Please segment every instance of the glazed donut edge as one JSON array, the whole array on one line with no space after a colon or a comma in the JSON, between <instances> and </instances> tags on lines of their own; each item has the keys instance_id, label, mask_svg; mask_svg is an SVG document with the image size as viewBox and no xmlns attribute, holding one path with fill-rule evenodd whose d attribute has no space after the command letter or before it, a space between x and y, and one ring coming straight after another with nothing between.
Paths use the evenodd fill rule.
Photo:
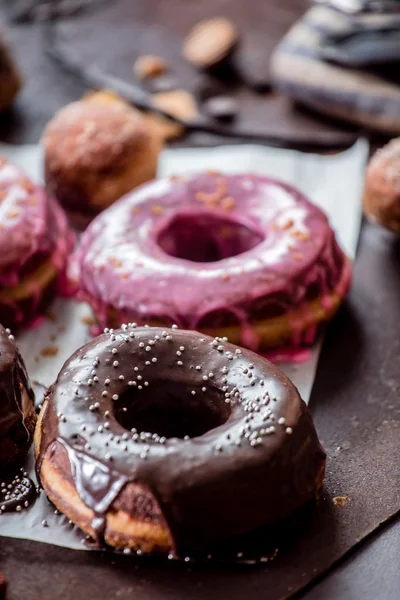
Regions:
<instances>
[{"instance_id":1,"label":"glazed donut edge","mask_svg":"<svg viewBox=\"0 0 400 600\"><path fill-rule=\"evenodd\" d=\"M0 158L0 322L14 331L35 319L46 307L57 291L62 289L61 283L66 266L68 256L72 250L75 239L73 232L68 228L66 217L63 211L52 197L47 196L43 188L33 183L25 173L6 159Z\"/></svg>"},{"instance_id":2,"label":"glazed donut edge","mask_svg":"<svg viewBox=\"0 0 400 600\"><path fill-rule=\"evenodd\" d=\"M34 408L34 395L23 360L18 351L14 342L14 338L8 329L4 329L0 324L0 472L7 472L19 464L26 455L33 441L33 436L36 423L36 414Z\"/></svg>"},{"instance_id":3,"label":"glazed donut edge","mask_svg":"<svg viewBox=\"0 0 400 600\"><path fill-rule=\"evenodd\" d=\"M308 409L293 385L279 369L253 353L196 332L128 327L104 334L78 351L67 361L50 391L40 418L35 437L37 468L43 488L55 506L90 536L111 546L149 552L160 552L183 556L206 550L219 541L285 520L302 506L318 496L324 478L325 454L320 444ZM159 404L146 412L150 398L158 398ZM93 477L104 484L93 489ZM157 422L157 413L166 418Z\"/></svg>"},{"instance_id":4,"label":"glazed donut edge","mask_svg":"<svg viewBox=\"0 0 400 600\"><path fill-rule=\"evenodd\" d=\"M184 328L228 338L233 342L257 351L265 352L282 346L295 347L312 344L323 325L333 317L348 293L352 276L351 262L342 251L324 213L294 188L271 178L249 174L233 175L202 173L198 175L160 180L142 186L122 199L96 219L84 234L74 259L81 298L90 304L100 327L119 327L121 322L170 326L175 323Z\"/></svg>"}]
</instances>

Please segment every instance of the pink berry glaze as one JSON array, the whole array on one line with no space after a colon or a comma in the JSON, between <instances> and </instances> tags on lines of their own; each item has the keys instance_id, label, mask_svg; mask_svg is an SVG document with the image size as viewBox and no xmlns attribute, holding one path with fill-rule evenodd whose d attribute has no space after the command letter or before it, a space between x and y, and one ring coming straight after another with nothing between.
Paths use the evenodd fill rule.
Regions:
<instances>
[{"instance_id":1,"label":"pink berry glaze","mask_svg":"<svg viewBox=\"0 0 400 600\"><path fill-rule=\"evenodd\" d=\"M65 269L68 256L73 247L75 237L68 227L64 213L55 200L47 196L43 188L34 184L30 180L21 170L4 159L0 159L0 322L7 326L18 327L34 320L43 303L57 288L57 275L62 274ZM47 284L43 285L30 276L47 265L57 273ZM24 299L15 301L5 296L5 292L22 285L25 290Z\"/></svg>"},{"instance_id":2,"label":"pink berry glaze","mask_svg":"<svg viewBox=\"0 0 400 600\"><path fill-rule=\"evenodd\" d=\"M318 331L312 313L299 318L297 309L317 298L327 305L332 295L343 297L347 294L351 278L350 263L339 246L325 214L294 188L271 178L251 174L223 175L216 173L204 173L199 175L158 180L142 186L127 195L96 218L84 233L74 261L82 298L90 303L101 327L110 326L110 311L121 321L176 323L182 328L201 330L239 325L242 345L261 351L260 341L254 326L259 321L281 315L286 316L291 326L293 347L312 343ZM300 334L305 318L308 322L306 334Z\"/></svg>"}]
</instances>

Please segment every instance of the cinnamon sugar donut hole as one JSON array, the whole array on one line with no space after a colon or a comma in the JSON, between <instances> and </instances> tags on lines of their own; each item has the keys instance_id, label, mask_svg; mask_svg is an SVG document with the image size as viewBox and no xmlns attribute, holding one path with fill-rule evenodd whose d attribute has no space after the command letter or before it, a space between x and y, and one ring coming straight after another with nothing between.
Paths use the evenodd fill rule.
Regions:
<instances>
[{"instance_id":1,"label":"cinnamon sugar donut hole","mask_svg":"<svg viewBox=\"0 0 400 600\"><path fill-rule=\"evenodd\" d=\"M141 113L110 92L103 91L92 94L68 105L59 111L47 125L42 138L44 153L45 180L48 191L55 196L67 211L74 225L82 229L99 213L135 187L155 177L158 157L162 147L162 138Z\"/></svg>"},{"instance_id":2,"label":"cinnamon sugar donut hole","mask_svg":"<svg viewBox=\"0 0 400 600\"><path fill-rule=\"evenodd\" d=\"M363 204L364 212L368 218L397 233L400 233L400 137L392 140L381 149L377 151L370 161L367 168L366 173L363 200Z\"/></svg>"}]
</instances>

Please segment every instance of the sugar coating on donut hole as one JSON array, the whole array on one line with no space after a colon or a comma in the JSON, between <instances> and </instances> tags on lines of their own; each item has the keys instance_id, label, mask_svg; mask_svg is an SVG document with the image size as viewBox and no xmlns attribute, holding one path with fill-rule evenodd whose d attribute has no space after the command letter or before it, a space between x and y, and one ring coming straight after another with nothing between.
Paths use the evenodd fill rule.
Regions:
<instances>
[{"instance_id":1,"label":"sugar coating on donut hole","mask_svg":"<svg viewBox=\"0 0 400 600\"><path fill-rule=\"evenodd\" d=\"M366 170L363 200L363 206L366 216L393 231L400 234L400 137L392 140L385 146L381 149L377 151L370 161Z\"/></svg>"},{"instance_id":2,"label":"sugar coating on donut hole","mask_svg":"<svg viewBox=\"0 0 400 600\"><path fill-rule=\"evenodd\" d=\"M49 123L43 135L42 142L45 155L45 175L47 188L70 213L81 213L89 219L132 189L155 176L159 152L162 147L162 139L156 130L142 116L140 112L132 108L115 95L106 91L92 94L61 109Z\"/></svg>"},{"instance_id":3,"label":"sugar coating on donut hole","mask_svg":"<svg viewBox=\"0 0 400 600\"><path fill-rule=\"evenodd\" d=\"M130 322L117 330L107 329L102 335L75 352L65 364L45 401L35 435L35 452L40 480L49 498L64 514L98 542L138 552L162 552L171 556L186 556L211 549L212 544L236 534L249 532L263 525L277 524L319 494L324 477L325 455L319 443L308 409L293 385L279 369L255 354L228 343L225 339L213 338L195 332L138 326Z\"/></svg>"}]
</instances>

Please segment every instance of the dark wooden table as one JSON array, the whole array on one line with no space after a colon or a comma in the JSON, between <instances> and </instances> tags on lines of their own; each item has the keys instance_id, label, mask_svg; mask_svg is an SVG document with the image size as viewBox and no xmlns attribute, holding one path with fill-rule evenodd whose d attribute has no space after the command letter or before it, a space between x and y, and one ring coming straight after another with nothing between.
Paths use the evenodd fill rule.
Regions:
<instances>
[{"instance_id":1,"label":"dark wooden table","mask_svg":"<svg viewBox=\"0 0 400 600\"><path fill-rule=\"evenodd\" d=\"M400 245L397 239L364 222L361 234L355 270L355 280L348 305L329 330L320 362L311 404L318 430L331 439L335 439L331 429L341 432L341 418L351 419L356 412L362 423L364 413L377 418L376 428L385 423L385 411L389 411L393 427L389 434L383 432L381 455L385 464L400 446L400 421L398 406L400 351L398 340L398 320L400 301ZM25 541L0 538L0 566L9 579L9 600L85 599L100 598L155 600L246 598L250 600L269 597L267 566L250 569L227 567L219 569L190 567L141 561L99 553L81 553ZM132 22L116 30L117 23L94 14L91 28L84 20L77 19L75 26L64 26L63 31L80 49L82 56L98 53L104 66L128 78L135 53L152 51L165 53L175 63L183 79L191 76L180 62L177 40L197 18L220 12L229 13L240 24L241 30L268 54L280 37L305 8L304 0L230 2L218 0L193 3L175 1L129 0ZM14 110L0 118L0 140L14 143L37 142L45 124L58 108L81 95L85 88L63 74L43 53L43 31L39 25L10 26L9 37L26 77L26 85ZM400 596L400 518L394 518L359 544L337 565L313 581L300 595L308 599L373 600L397 600ZM352 128L335 125L301 110L292 108L286 100L276 96L255 98L242 91L237 92L244 112L253 114L256 106L265 127L271 131L313 136L317 139L342 135ZM362 487L371 484L371 494L379 474L369 467L367 472L353 474ZM187 144L215 144L221 140L205 134L194 134L179 143ZM392 494L398 492L398 504L400 509L400 466L397 458L397 467L390 473ZM116 40L113 49L97 38L110 27L114 27ZM12 1L0 3L3 11L11 5ZM355 435L348 457L358 443ZM385 502L385 488L381 496L375 502ZM350 470L353 464L350 459L343 464ZM335 406L341 416L335 420ZM325 544L334 543L329 535Z\"/></svg>"}]
</instances>

